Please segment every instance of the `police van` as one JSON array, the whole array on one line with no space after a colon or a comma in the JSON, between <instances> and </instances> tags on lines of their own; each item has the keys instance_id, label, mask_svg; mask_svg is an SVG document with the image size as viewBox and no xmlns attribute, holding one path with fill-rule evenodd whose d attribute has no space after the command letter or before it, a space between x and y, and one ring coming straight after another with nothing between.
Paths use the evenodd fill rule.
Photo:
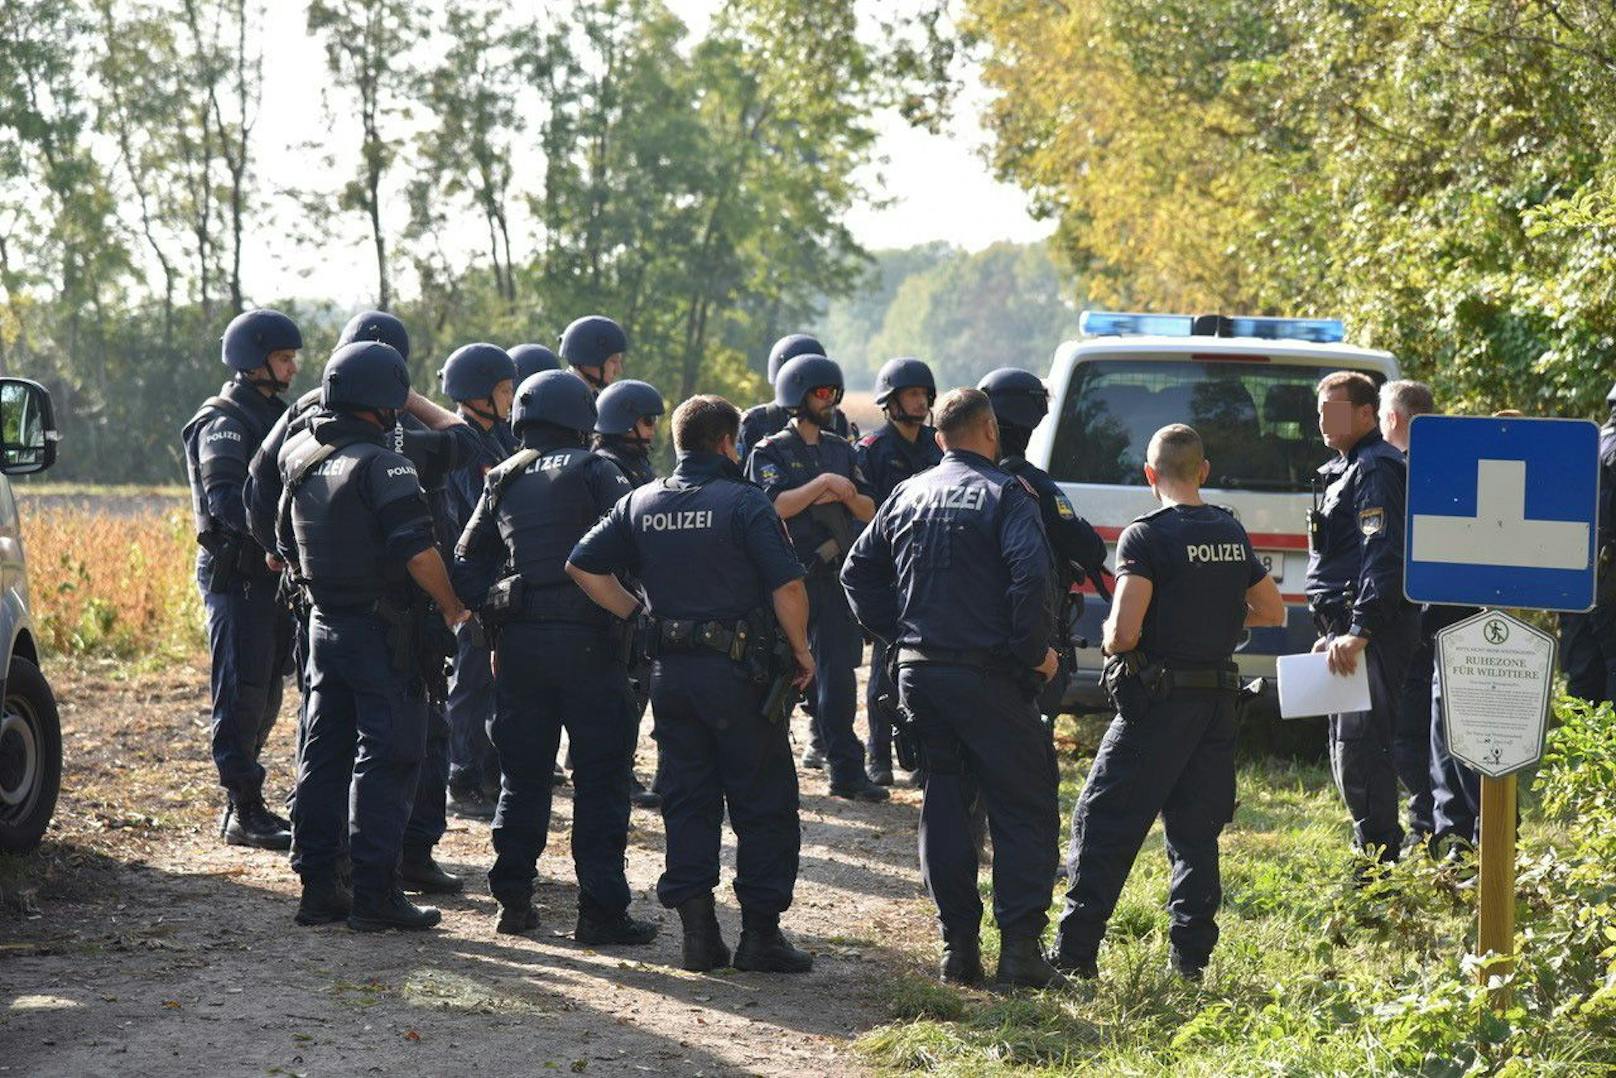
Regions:
<instances>
[{"instance_id":1,"label":"police van","mask_svg":"<svg viewBox=\"0 0 1616 1078\"><path fill-rule=\"evenodd\" d=\"M1307 560L1307 522L1315 470L1332 456L1318 430L1315 387L1320 378L1334 370L1360 370L1379 382L1398 377L1397 363L1389 353L1346 345L1342 322L1332 320L1087 312L1079 320L1079 338L1057 348L1049 371L1050 413L1033 434L1027 457L1051 473L1077 508L1109 544L1108 568L1115 568L1115 541L1132 519L1158 508L1141 471L1148 443L1155 430L1170 423L1188 423L1202 435L1211 469L1204 497L1235 512L1280 588L1289 609L1286 627L1249 629L1235 656L1243 675L1268 678L1271 696L1276 655L1308 651L1316 639L1303 592ZM1107 605L1090 594L1078 630L1095 646L1079 652L1079 670L1066 703L1077 710L1102 710L1109 706L1097 682L1101 661L1098 643Z\"/></svg>"}]
</instances>

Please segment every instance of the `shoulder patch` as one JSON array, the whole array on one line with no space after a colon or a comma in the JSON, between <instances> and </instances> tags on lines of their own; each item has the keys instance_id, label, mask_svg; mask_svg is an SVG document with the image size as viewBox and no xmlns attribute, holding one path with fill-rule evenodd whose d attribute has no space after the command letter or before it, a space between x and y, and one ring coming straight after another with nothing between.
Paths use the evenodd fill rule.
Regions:
<instances>
[{"instance_id":1,"label":"shoulder patch","mask_svg":"<svg viewBox=\"0 0 1616 1078\"><path fill-rule=\"evenodd\" d=\"M1075 519L1076 515L1075 510L1067 497L1062 493L1057 492L1055 495L1055 504L1058 515L1065 520L1070 520Z\"/></svg>"},{"instance_id":2,"label":"shoulder patch","mask_svg":"<svg viewBox=\"0 0 1616 1078\"><path fill-rule=\"evenodd\" d=\"M762 461L759 467L759 478L763 483L772 484L780 481L780 474L778 466L772 462L766 461Z\"/></svg>"},{"instance_id":3,"label":"shoulder patch","mask_svg":"<svg viewBox=\"0 0 1616 1078\"><path fill-rule=\"evenodd\" d=\"M1369 539L1383 533L1386 525L1385 511L1381 508L1370 508L1361 511L1358 515L1359 528L1364 538Z\"/></svg>"}]
</instances>

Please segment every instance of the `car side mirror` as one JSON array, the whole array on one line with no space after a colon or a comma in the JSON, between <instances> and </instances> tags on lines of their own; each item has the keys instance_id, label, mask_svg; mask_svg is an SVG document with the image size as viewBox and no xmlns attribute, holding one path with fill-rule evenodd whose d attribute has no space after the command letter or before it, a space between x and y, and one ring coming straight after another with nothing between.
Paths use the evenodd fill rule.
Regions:
<instances>
[{"instance_id":1,"label":"car side mirror","mask_svg":"<svg viewBox=\"0 0 1616 1078\"><path fill-rule=\"evenodd\" d=\"M49 392L39 383L26 379L6 377L0 379L0 473L8 475L23 475L42 472L55 462L60 434L55 425L52 403Z\"/></svg>"}]
</instances>

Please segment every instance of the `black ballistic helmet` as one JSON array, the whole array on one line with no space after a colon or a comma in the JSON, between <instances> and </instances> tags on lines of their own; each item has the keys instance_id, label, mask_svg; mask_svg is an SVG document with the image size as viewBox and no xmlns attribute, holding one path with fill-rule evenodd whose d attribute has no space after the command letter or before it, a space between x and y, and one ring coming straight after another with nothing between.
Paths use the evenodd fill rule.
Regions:
<instances>
[{"instance_id":1,"label":"black ballistic helmet","mask_svg":"<svg viewBox=\"0 0 1616 1078\"><path fill-rule=\"evenodd\" d=\"M544 345L533 343L523 343L509 349L508 353L515 366L515 382L519 385L532 375L541 371L562 369L564 365L554 351Z\"/></svg>"},{"instance_id":2,"label":"black ballistic helmet","mask_svg":"<svg viewBox=\"0 0 1616 1078\"><path fill-rule=\"evenodd\" d=\"M997 419L1001 424L1030 429L1035 428L1048 412L1048 392L1039 376L1023 369L1007 367L993 370L979 382L977 388L989 397Z\"/></svg>"},{"instance_id":3,"label":"black ballistic helmet","mask_svg":"<svg viewBox=\"0 0 1616 1078\"><path fill-rule=\"evenodd\" d=\"M658 390L646 382L635 380L620 380L602 390L595 402L597 413L594 431L604 435L621 435L630 432L639 418L647 416L659 416L665 413L665 404Z\"/></svg>"},{"instance_id":4,"label":"black ballistic helmet","mask_svg":"<svg viewBox=\"0 0 1616 1078\"><path fill-rule=\"evenodd\" d=\"M291 318L275 310L264 308L240 313L228 325L221 338L221 361L234 370L245 372L265 366L271 353L284 350L296 350L304 347L300 331Z\"/></svg>"},{"instance_id":5,"label":"black ballistic helmet","mask_svg":"<svg viewBox=\"0 0 1616 1078\"><path fill-rule=\"evenodd\" d=\"M775 403L790 411L800 409L809 392L824 385L836 388L835 403L841 403L844 386L842 373L838 364L824 355L798 355L781 366L775 385Z\"/></svg>"},{"instance_id":6,"label":"black ballistic helmet","mask_svg":"<svg viewBox=\"0 0 1616 1078\"><path fill-rule=\"evenodd\" d=\"M826 356L826 349L816 338L807 334L797 333L785 336L776 341L770 352L767 369L769 381L772 386L777 381L781 368L789 361L799 356L808 355Z\"/></svg>"},{"instance_id":7,"label":"black ballistic helmet","mask_svg":"<svg viewBox=\"0 0 1616 1078\"><path fill-rule=\"evenodd\" d=\"M393 314L376 310L370 310L358 313L345 325L337 342L339 346L359 341L376 341L389 345L407 362L410 355L410 339L404 324Z\"/></svg>"},{"instance_id":8,"label":"black ballistic helmet","mask_svg":"<svg viewBox=\"0 0 1616 1078\"><path fill-rule=\"evenodd\" d=\"M332 355L325 366L322 378L321 405L327 409L342 410L398 410L406 404L410 390L409 371L401 355L390 346L379 342L360 341L341 346Z\"/></svg>"},{"instance_id":9,"label":"black ballistic helmet","mask_svg":"<svg viewBox=\"0 0 1616 1078\"><path fill-rule=\"evenodd\" d=\"M542 422L584 434L594 428L597 414L593 393L588 385L569 371L551 370L533 374L521 383L516 392L511 418L513 430L519 433L529 423Z\"/></svg>"},{"instance_id":10,"label":"black ballistic helmet","mask_svg":"<svg viewBox=\"0 0 1616 1078\"><path fill-rule=\"evenodd\" d=\"M927 391L928 406L935 404L936 386L932 371L926 363L916 358L904 357L889 360L880 368L875 383L875 403L883 408L898 391L908 388L921 387Z\"/></svg>"},{"instance_id":11,"label":"black ballistic helmet","mask_svg":"<svg viewBox=\"0 0 1616 1078\"><path fill-rule=\"evenodd\" d=\"M628 351L627 334L618 323L609 317L594 315L577 319L568 326L559 338L559 349L561 357L574 367L599 370L611 356Z\"/></svg>"},{"instance_id":12,"label":"black ballistic helmet","mask_svg":"<svg viewBox=\"0 0 1616 1078\"><path fill-rule=\"evenodd\" d=\"M502 348L486 343L475 343L463 346L451 354L440 371L443 393L451 399L460 402L489 398L502 380L515 380L516 369L511 357Z\"/></svg>"}]
</instances>

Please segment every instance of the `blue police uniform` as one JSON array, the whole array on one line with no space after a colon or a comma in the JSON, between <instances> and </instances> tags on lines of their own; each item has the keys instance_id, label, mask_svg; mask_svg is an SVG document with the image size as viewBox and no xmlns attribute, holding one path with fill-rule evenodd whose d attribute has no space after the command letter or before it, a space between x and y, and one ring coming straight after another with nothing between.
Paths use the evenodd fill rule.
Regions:
<instances>
[{"instance_id":1,"label":"blue police uniform","mask_svg":"<svg viewBox=\"0 0 1616 1078\"><path fill-rule=\"evenodd\" d=\"M352 863L355 906L381 906L396 887L396 873L428 737L425 692L416 659L388 624L404 624L416 595L405 566L412 557L434 546L433 520L413 464L385 445L385 432L354 417L323 411L311 418L305 431L288 438L280 457L282 482L301 474L278 528L280 551L297 566L311 601L307 717L293 817L293 866L306 880L331 874L343 854L343 829ZM308 461L324 444L337 447L327 458L304 471Z\"/></svg>"},{"instance_id":2,"label":"blue police uniform","mask_svg":"<svg viewBox=\"0 0 1616 1078\"><path fill-rule=\"evenodd\" d=\"M1480 782L1477 772L1452 757L1448 749L1442 715L1440 686L1435 674L1435 635L1443 629L1479 612L1479 608L1452 606L1426 606L1421 609L1419 620L1419 641L1409 665L1402 704L1404 716L1423 715L1428 747L1431 835L1434 844L1452 836L1474 844L1479 837Z\"/></svg>"},{"instance_id":3,"label":"blue police uniform","mask_svg":"<svg viewBox=\"0 0 1616 1078\"><path fill-rule=\"evenodd\" d=\"M261 801L265 773L258 759L279 711L291 637L290 617L277 599L278 577L264 562L265 550L249 531L242 495L250 459L287 406L279 397L268 397L240 376L211 398L182 429L194 519L200 546L196 560L196 577L207 614L210 647L212 704L211 745L220 780L235 803Z\"/></svg>"},{"instance_id":4,"label":"blue police uniform","mask_svg":"<svg viewBox=\"0 0 1616 1078\"><path fill-rule=\"evenodd\" d=\"M862 636L835 575L847 552L844 545L862 525L839 503L807 508L785 522L805 574L810 607L809 640L815 665L813 721L822 741L833 792L858 789L867 784L864 747L853 728L856 715L856 670L862 656ZM746 460L747 476L772 500L826 472L849 478L861 494L874 498L875 494L859 466L853 444L831 431L821 431L818 443L811 446L791 427L760 440Z\"/></svg>"},{"instance_id":5,"label":"blue police uniform","mask_svg":"<svg viewBox=\"0 0 1616 1078\"><path fill-rule=\"evenodd\" d=\"M1329 720L1331 765L1335 782L1353 820L1355 845L1364 852L1379 846L1385 859L1396 860L1404 833L1398 819L1398 777L1393 755L1398 708L1408 664L1418 637L1416 610L1403 596L1404 525L1406 490L1406 465L1403 454L1372 430L1349 450L1318 469L1323 501L1311 533L1309 564L1305 586L1316 627L1323 636L1350 633L1370 638L1362 660L1367 662L1372 705L1369 711L1332 715Z\"/></svg>"},{"instance_id":6,"label":"blue police uniform","mask_svg":"<svg viewBox=\"0 0 1616 1078\"><path fill-rule=\"evenodd\" d=\"M1119 538L1116 572L1153 582L1137 648L1144 662L1163 666L1177 684L1152 698L1141 714L1125 706L1108 727L1074 812L1067 861L1069 885L1057 935L1057 964L1091 968L1106 927L1140 847L1158 815L1162 818L1172 875L1169 902L1171 943L1178 968L1189 972L1203 967L1219 935L1215 917L1222 898L1217 839L1234 812L1237 670L1231 657L1241 638L1247 612L1246 593L1267 575L1242 526L1224 508L1174 505L1136 519Z\"/></svg>"},{"instance_id":7,"label":"blue police uniform","mask_svg":"<svg viewBox=\"0 0 1616 1078\"><path fill-rule=\"evenodd\" d=\"M791 416L787 408L772 402L748 408L742 415L740 430L737 439L737 450L744 466L748 463L751 452L765 438L785 430L789 423ZM830 430L844 438L856 437L857 432L840 408L832 410Z\"/></svg>"},{"instance_id":8,"label":"blue police uniform","mask_svg":"<svg viewBox=\"0 0 1616 1078\"><path fill-rule=\"evenodd\" d=\"M500 781L500 765L486 728L494 715L496 690L487 647L462 633L450 680L446 710L450 727L450 788L467 794L495 788ZM472 423L478 446L471 463L449 476L446 492L446 505L458 539L482 495L486 476L509 456L508 434L501 434L501 423L487 430Z\"/></svg>"},{"instance_id":9,"label":"blue police uniform","mask_svg":"<svg viewBox=\"0 0 1616 1078\"><path fill-rule=\"evenodd\" d=\"M1056 615L1060 634L1069 634L1073 629L1070 603L1074 602L1072 588L1090 576L1096 576L1104 566L1106 547L1104 541L1089 523L1081 517L1060 487L1046 471L1018 455L1001 460L1000 466L1023 480L1037 495L1041 520L1054 552L1058 594L1062 599ZM1052 716L1059 713L1072 672L1064 665L1040 693L1039 706L1041 713Z\"/></svg>"},{"instance_id":10,"label":"blue police uniform","mask_svg":"<svg viewBox=\"0 0 1616 1078\"><path fill-rule=\"evenodd\" d=\"M857 441L857 460L874 493L876 504L883 504L901 482L937 464L942 459L943 451L937 444L934 427L922 424L915 440L911 443L894 424L889 423ZM886 671L888 649L878 639L873 645L866 688L866 717L870 732L869 755L871 772L892 770L892 728L882 717L877 701L892 691Z\"/></svg>"},{"instance_id":11,"label":"blue police uniform","mask_svg":"<svg viewBox=\"0 0 1616 1078\"><path fill-rule=\"evenodd\" d=\"M985 801L993 846L994 914L1004 940L1036 940L1045 926L1058 839L1057 770L1053 747L1035 708L1032 668L1042 662L1053 637L1054 570L1034 497L1022 483L979 454L950 450L938 465L899 485L857 540L840 575L859 621L874 635L898 649L900 705L913 717L927 779L919 829L921 873L939 909L945 940L976 939L983 906L977 890L978 857L968 824L967 773Z\"/></svg>"},{"instance_id":12,"label":"blue police uniform","mask_svg":"<svg viewBox=\"0 0 1616 1078\"><path fill-rule=\"evenodd\" d=\"M573 545L631 488L615 465L578 444L574 434L530 427L523 433L530 453L517 455L490 472L479 501L459 541L453 570L457 591L477 606L507 562L521 579L522 599L499 630L495 714L488 733L501 761L501 789L491 835L497 858L489 873L490 891L508 910L530 907L538 859L546 845L551 805L552 772L563 727L569 736L575 787L571 850L580 889L580 911L610 919L624 914L631 900L624 870L629 810L629 767L633 733L626 704L628 689L616 620L590 600L564 572Z\"/></svg>"},{"instance_id":13,"label":"blue police uniform","mask_svg":"<svg viewBox=\"0 0 1616 1078\"><path fill-rule=\"evenodd\" d=\"M659 761L656 785L666 830L666 863L656 891L662 904L672 909L711 893L719 881L721 830L726 813L738 841L734 890L745 914L776 917L790 906L797 874L800 839L797 780L786 725L768 722L761 713L767 687L751 676L745 664L692 640L687 648L657 642L652 666L651 697ZM804 573L769 499L745 481L734 463L716 453L684 452L670 478L638 488L578 543L569 560L585 572L629 574L640 582L653 626L677 623L714 626L730 633L742 619L754 626L772 626L772 593Z\"/></svg>"},{"instance_id":14,"label":"blue police uniform","mask_svg":"<svg viewBox=\"0 0 1616 1078\"><path fill-rule=\"evenodd\" d=\"M448 504L447 477L468 465L477 451L476 431L464 422L436 432L408 413L399 415L396 427L383 438L388 446L414 464L431 513L435 542L447 565L459 534ZM432 850L446 830L445 796L449 764L449 729L444 709L443 686L427 683L428 734L420 779L404 842L406 865L413 854ZM284 485L279 468L279 455L288 438L302 432L320 409L320 389L302 395L279 419L250 463L244 498L250 530L257 541L273 549L279 504ZM298 749L301 756L308 694L308 612L294 619L293 651L300 694ZM436 633L438 612L424 608L428 633Z\"/></svg>"},{"instance_id":15,"label":"blue police uniform","mask_svg":"<svg viewBox=\"0 0 1616 1078\"><path fill-rule=\"evenodd\" d=\"M1566 676L1568 694L1593 704L1616 700L1616 599L1602 599L1588 613L1564 613L1560 614L1560 665ZM1601 593L1609 586L1606 579L1616 568L1604 565L1606 553L1616 541L1616 452L1616 411L1601 428L1599 441L1600 469L1597 545L1601 558Z\"/></svg>"}]
</instances>

